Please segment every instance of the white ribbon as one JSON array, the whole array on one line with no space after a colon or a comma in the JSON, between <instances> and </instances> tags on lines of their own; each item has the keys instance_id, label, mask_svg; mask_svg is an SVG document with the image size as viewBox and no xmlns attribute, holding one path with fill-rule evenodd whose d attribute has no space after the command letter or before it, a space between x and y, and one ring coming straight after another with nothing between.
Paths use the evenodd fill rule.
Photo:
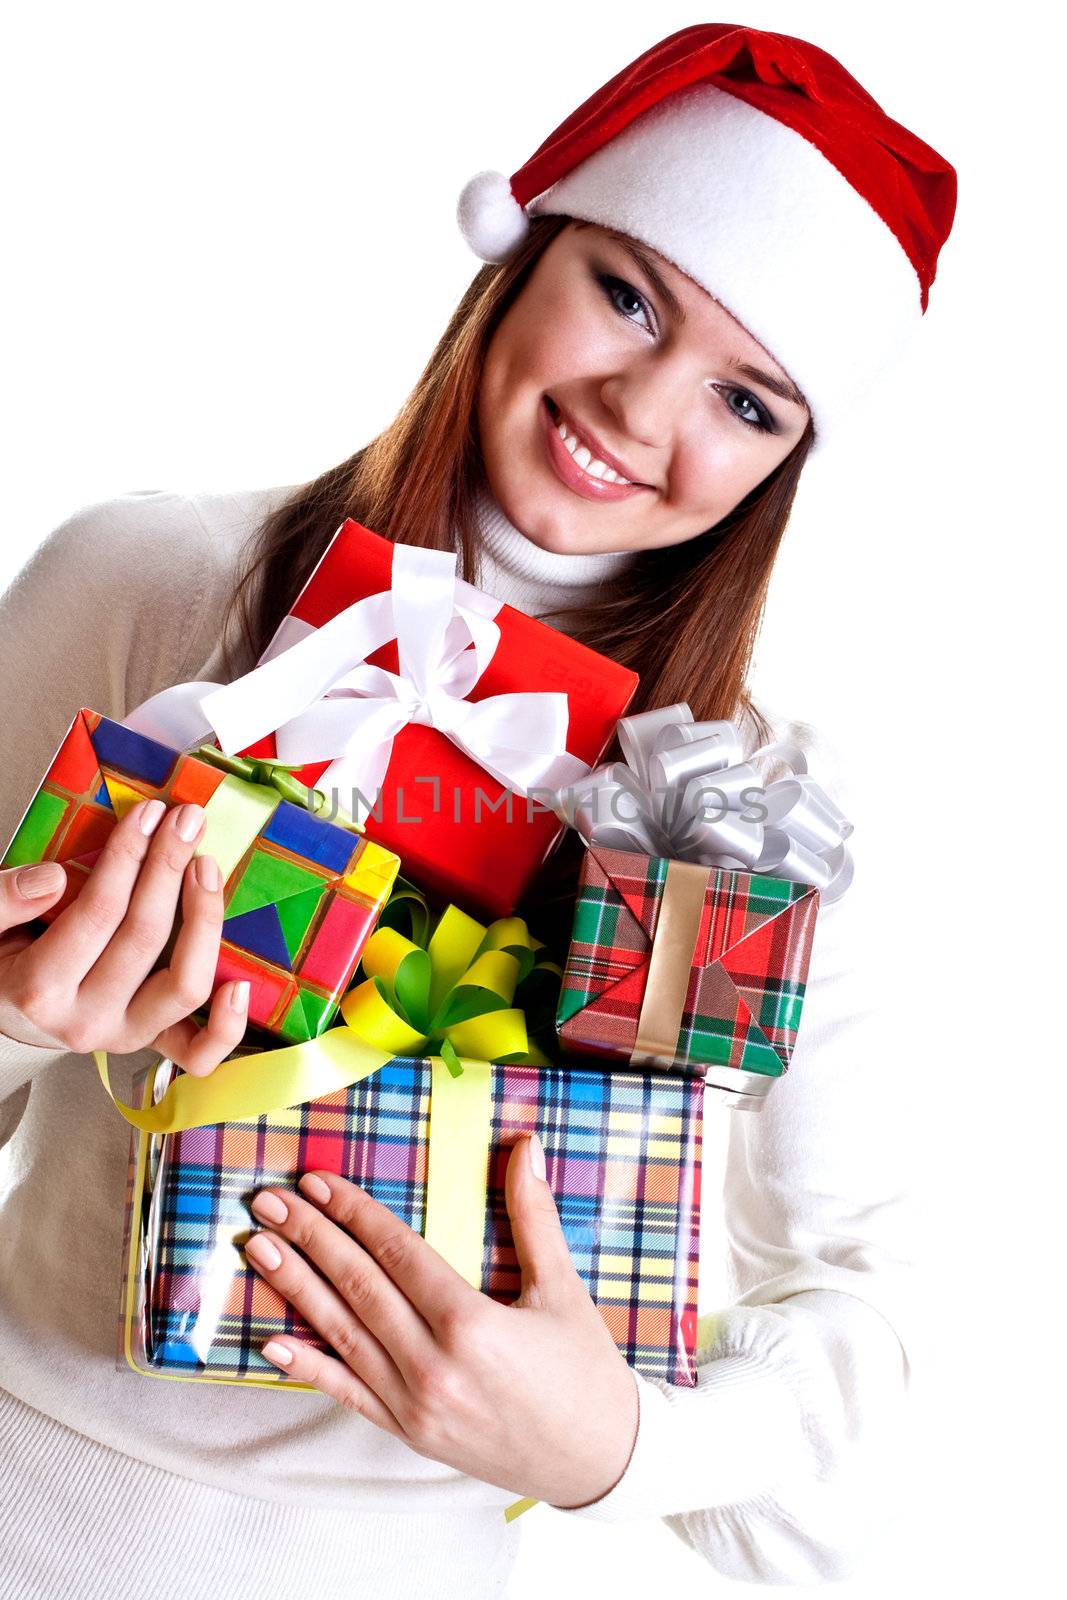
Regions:
<instances>
[{"instance_id":1,"label":"white ribbon","mask_svg":"<svg viewBox=\"0 0 1067 1600\"><path fill-rule=\"evenodd\" d=\"M570 787L565 797L567 817L587 842L718 867L771 875L818 886L824 904L841 897L852 880L853 862L845 843L854 827L808 772L802 749L788 740L765 745L744 759L739 729L730 721L695 722L689 706L683 703L621 719L617 731L625 762L601 766ZM762 787L755 763L783 762L793 774Z\"/></svg>"},{"instance_id":2,"label":"white ribbon","mask_svg":"<svg viewBox=\"0 0 1067 1600\"><path fill-rule=\"evenodd\" d=\"M473 703L466 698L485 672L499 645L498 602L455 577L455 553L396 544L393 549L391 589L351 604L317 629L287 616L256 668L227 686L198 682L177 685L151 698L124 719L127 727L185 749L215 734L224 752L236 753L274 732L278 762L295 766L329 760L319 786L352 789L372 805L383 781L396 734L412 722L434 727L508 789L524 796L535 790L554 792L585 777L589 767L565 749L570 711L565 693L546 691L500 694ZM398 641L398 673L370 665L366 658L391 639Z\"/></svg>"}]
</instances>

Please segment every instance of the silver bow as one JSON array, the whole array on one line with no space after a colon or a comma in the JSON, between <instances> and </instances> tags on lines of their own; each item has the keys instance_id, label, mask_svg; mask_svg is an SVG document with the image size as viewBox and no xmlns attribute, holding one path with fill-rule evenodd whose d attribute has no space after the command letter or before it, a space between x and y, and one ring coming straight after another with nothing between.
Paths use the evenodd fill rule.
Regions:
<instances>
[{"instance_id":1,"label":"silver bow","mask_svg":"<svg viewBox=\"0 0 1067 1600\"><path fill-rule=\"evenodd\" d=\"M824 904L841 897L851 882L854 864L845 843L854 827L809 773L801 747L787 740L765 745L744 758L739 728L731 721L695 722L689 706L683 703L621 719L617 731L625 762L602 765L561 793L565 817L589 843L735 870L771 875L817 886ZM763 786L757 766L777 761L783 763L792 774Z\"/></svg>"}]
</instances>

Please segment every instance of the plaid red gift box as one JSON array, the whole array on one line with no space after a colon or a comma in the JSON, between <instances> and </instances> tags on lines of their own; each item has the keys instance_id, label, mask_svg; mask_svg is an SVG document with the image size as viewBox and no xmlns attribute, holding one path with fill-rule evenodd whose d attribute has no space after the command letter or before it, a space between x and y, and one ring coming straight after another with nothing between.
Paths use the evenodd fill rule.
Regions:
<instances>
[{"instance_id":1,"label":"plaid red gift box","mask_svg":"<svg viewBox=\"0 0 1067 1600\"><path fill-rule=\"evenodd\" d=\"M449 1089L432 1090L431 1062L397 1057L350 1087L256 1118L133 1137L120 1360L148 1375L186 1380L296 1384L260 1355L261 1344L273 1334L295 1335L323 1351L330 1348L242 1256L241 1245L259 1225L250 1210L250 1199L265 1185L292 1186L307 1168L327 1169L355 1182L420 1233L426 1226L432 1095ZM518 1298L521 1282L504 1197L506 1164L515 1135L536 1129L545 1148L547 1172L572 1257L622 1354L641 1372L680 1385L694 1385L699 1245L702 1085L698 1079L576 1067L491 1066L489 1135L481 1261L481 1288L502 1304Z\"/></svg>"},{"instance_id":2,"label":"plaid red gift box","mask_svg":"<svg viewBox=\"0 0 1067 1600\"><path fill-rule=\"evenodd\" d=\"M820 891L806 883L649 856L593 844L584 858L557 1018L560 1044L571 1053L637 1065L693 1069L714 1085L738 1096L733 1103L757 1110L766 1091L787 1069L800 1021Z\"/></svg>"},{"instance_id":3,"label":"plaid red gift box","mask_svg":"<svg viewBox=\"0 0 1067 1600\"><path fill-rule=\"evenodd\" d=\"M396 856L351 829L329 821L288 799L272 784L249 781L193 755L180 752L85 707L77 713L0 864L5 867L46 860L64 864L68 883L61 900L39 919L49 923L78 896L118 819L144 798L160 798L170 805L191 802L205 807L205 828L197 853L216 857L224 883L225 913L214 987L236 978L250 981L249 1020L283 1039L301 1041L317 1036L331 1023L395 879L399 863Z\"/></svg>"}]
</instances>

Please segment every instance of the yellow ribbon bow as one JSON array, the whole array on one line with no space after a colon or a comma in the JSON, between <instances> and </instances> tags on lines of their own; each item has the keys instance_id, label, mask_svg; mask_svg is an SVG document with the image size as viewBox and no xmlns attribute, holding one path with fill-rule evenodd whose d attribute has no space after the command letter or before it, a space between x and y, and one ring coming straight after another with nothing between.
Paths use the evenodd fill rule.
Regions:
<instances>
[{"instance_id":1,"label":"yellow ribbon bow","mask_svg":"<svg viewBox=\"0 0 1067 1600\"><path fill-rule=\"evenodd\" d=\"M454 1076L460 1075L462 1057L498 1062L550 1066L551 1058L531 1039L525 1010L512 1002L526 990L536 995L539 980L549 974L561 976L559 967L547 958L544 945L531 935L522 917L499 918L487 927L452 904L442 913L427 943L425 903L408 885L401 884L388 909L408 900L414 938L409 938L392 926L379 926L366 943L361 962L366 979L349 990L340 1007L345 1023L359 1037L392 1056L441 1056Z\"/></svg>"}]
</instances>

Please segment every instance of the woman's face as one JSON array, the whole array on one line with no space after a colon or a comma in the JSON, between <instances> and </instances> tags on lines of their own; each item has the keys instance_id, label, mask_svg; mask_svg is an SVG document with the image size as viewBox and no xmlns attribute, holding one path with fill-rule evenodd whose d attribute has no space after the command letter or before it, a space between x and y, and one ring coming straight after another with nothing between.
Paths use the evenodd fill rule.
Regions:
<instances>
[{"instance_id":1,"label":"woman's face","mask_svg":"<svg viewBox=\"0 0 1067 1600\"><path fill-rule=\"evenodd\" d=\"M547 551L582 553L667 546L693 538L716 524L781 462L804 432L809 412L784 371L731 315L680 270L643 245L594 225L571 222L550 244L490 341L478 394L477 415L489 487L505 515L525 535Z\"/></svg>"}]
</instances>

